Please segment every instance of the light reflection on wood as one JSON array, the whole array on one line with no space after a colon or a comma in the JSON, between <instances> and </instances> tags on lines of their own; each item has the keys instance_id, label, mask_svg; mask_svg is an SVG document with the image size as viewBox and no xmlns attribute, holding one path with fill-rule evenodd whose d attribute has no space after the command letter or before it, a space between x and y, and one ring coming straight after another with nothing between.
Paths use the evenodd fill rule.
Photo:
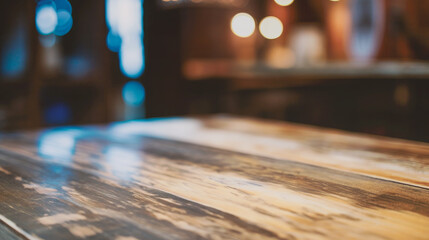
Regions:
<instances>
[{"instance_id":1,"label":"light reflection on wood","mask_svg":"<svg viewBox=\"0 0 429 240\"><path fill-rule=\"evenodd\" d=\"M425 144L357 135L296 125L245 119L217 117L200 119L182 119L137 123L130 128L138 137L129 136L125 124L97 132L86 132L85 137L77 138L73 159L39 156L37 147L39 133L27 133L5 136L0 139L0 214L13 223L34 239L98 238L107 239L363 239L427 239L429 233L429 192L428 188L410 185L415 177L425 179L426 155L429 151ZM364 167L352 168L359 161ZM386 177L383 171L395 173ZM148 134L162 138L147 137L142 134ZM405 176L405 185L398 176ZM374 170L367 174L362 169ZM417 166L423 166L419 172Z\"/></svg>"}]
</instances>

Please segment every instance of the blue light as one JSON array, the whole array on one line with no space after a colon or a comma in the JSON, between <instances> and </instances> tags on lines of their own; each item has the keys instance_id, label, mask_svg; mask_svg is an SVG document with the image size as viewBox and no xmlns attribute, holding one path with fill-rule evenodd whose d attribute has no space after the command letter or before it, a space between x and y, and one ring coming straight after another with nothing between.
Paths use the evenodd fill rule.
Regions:
<instances>
[{"instance_id":1,"label":"blue light","mask_svg":"<svg viewBox=\"0 0 429 240\"><path fill-rule=\"evenodd\" d=\"M135 39L123 42L119 53L120 57L120 66L122 73L126 76L130 78L136 78L140 77L143 72L145 65L143 53L144 52L142 43L139 37Z\"/></svg>"},{"instance_id":2,"label":"blue light","mask_svg":"<svg viewBox=\"0 0 429 240\"><path fill-rule=\"evenodd\" d=\"M41 35L49 35L53 33L58 36L62 36L68 33L71 29L73 24L72 13L72 6L68 0L40 0L36 9L36 27Z\"/></svg>"},{"instance_id":3,"label":"blue light","mask_svg":"<svg viewBox=\"0 0 429 240\"><path fill-rule=\"evenodd\" d=\"M141 135L152 136L158 136L162 135L166 133L174 133L179 131L186 131L190 132L195 131L201 127L197 121L185 120L180 117L169 117L167 118L154 118L142 120L130 120L121 122L117 122L110 125L108 129L109 133L110 134L115 137L118 137L123 139ZM166 129L165 125L166 121L170 127Z\"/></svg>"},{"instance_id":4,"label":"blue light","mask_svg":"<svg viewBox=\"0 0 429 240\"><path fill-rule=\"evenodd\" d=\"M39 33L43 35L47 35L53 33L57 25L58 21L58 19L56 11L54 7L54 6L53 2L52 4L43 4L37 7L36 12L36 26Z\"/></svg>"},{"instance_id":5,"label":"blue light","mask_svg":"<svg viewBox=\"0 0 429 240\"><path fill-rule=\"evenodd\" d=\"M71 158L74 154L75 150L76 140L79 136L83 135L83 130L76 128L62 128L58 129L53 129L42 133L39 138L38 145L38 153L44 157L67 159Z\"/></svg>"},{"instance_id":6,"label":"blue light","mask_svg":"<svg viewBox=\"0 0 429 240\"><path fill-rule=\"evenodd\" d=\"M115 34L113 31L109 31L108 35L106 39L106 42L109 49L110 50L113 52L119 52L119 51L121 47L121 43L122 41L119 35Z\"/></svg>"},{"instance_id":7,"label":"blue light","mask_svg":"<svg viewBox=\"0 0 429 240\"><path fill-rule=\"evenodd\" d=\"M71 111L69 107L69 106L64 103L60 102L61 103L57 103L53 104L46 109L44 113L45 122L48 124L65 124L69 122L70 122L71 116Z\"/></svg>"},{"instance_id":8,"label":"blue light","mask_svg":"<svg viewBox=\"0 0 429 240\"><path fill-rule=\"evenodd\" d=\"M80 54L78 55L74 55L67 58L65 64L65 72L69 75L75 77L82 77L88 74L92 66L91 62L88 59L85 55Z\"/></svg>"},{"instance_id":9,"label":"blue light","mask_svg":"<svg viewBox=\"0 0 429 240\"><path fill-rule=\"evenodd\" d=\"M55 29L55 35L60 36L62 36L68 33L71 29L73 24L73 20L71 15L70 12L64 10L60 10L57 12L58 20L58 24Z\"/></svg>"},{"instance_id":10,"label":"blue light","mask_svg":"<svg viewBox=\"0 0 429 240\"><path fill-rule=\"evenodd\" d=\"M105 7L106 5L106 10L105 14L106 18L106 21L108 28L116 32L117 32L117 27L118 17L119 13L120 1L116 0L106 0Z\"/></svg>"},{"instance_id":11,"label":"blue light","mask_svg":"<svg viewBox=\"0 0 429 240\"><path fill-rule=\"evenodd\" d=\"M27 34L24 25L21 20L17 26L13 28L13 32L8 39L7 38L5 44L3 47L1 53L1 74L7 77L11 77L12 78L21 76L25 70L27 62Z\"/></svg>"},{"instance_id":12,"label":"blue light","mask_svg":"<svg viewBox=\"0 0 429 240\"><path fill-rule=\"evenodd\" d=\"M43 47L48 48L53 47L55 45L56 41L57 40L55 35L53 34L49 34L51 35L41 35L39 36L39 40Z\"/></svg>"},{"instance_id":13,"label":"blue light","mask_svg":"<svg viewBox=\"0 0 429 240\"><path fill-rule=\"evenodd\" d=\"M67 0L55 0L55 6L56 4L57 11L65 11L69 13L71 16L72 12L72 7L69 1Z\"/></svg>"},{"instance_id":14,"label":"blue light","mask_svg":"<svg viewBox=\"0 0 429 240\"><path fill-rule=\"evenodd\" d=\"M104 154L110 166L112 166L111 171L113 175L120 179L128 181L132 179L134 174L135 175L139 173L138 169L144 159L139 156L139 152L134 149L129 149L122 146L111 145L106 148Z\"/></svg>"},{"instance_id":15,"label":"blue light","mask_svg":"<svg viewBox=\"0 0 429 240\"><path fill-rule=\"evenodd\" d=\"M127 105L135 106L139 106L140 105L144 102L145 96L145 90L141 83L140 83L136 81L129 81L129 82L125 84L122 90L122 94L124 101Z\"/></svg>"},{"instance_id":16,"label":"blue light","mask_svg":"<svg viewBox=\"0 0 429 240\"><path fill-rule=\"evenodd\" d=\"M120 68L124 75L130 78L137 78L141 76L145 68L145 61L143 39L143 0L106 0L106 20L109 31L106 41L109 49L114 52L119 52Z\"/></svg>"}]
</instances>

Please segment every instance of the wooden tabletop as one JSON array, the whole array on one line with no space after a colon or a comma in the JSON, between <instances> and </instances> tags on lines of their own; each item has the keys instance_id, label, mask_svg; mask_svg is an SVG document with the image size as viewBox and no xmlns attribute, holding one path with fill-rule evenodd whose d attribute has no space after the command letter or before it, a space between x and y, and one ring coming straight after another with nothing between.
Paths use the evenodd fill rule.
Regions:
<instances>
[{"instance_id":1,"label":"wooden tabletop","mask_svg":"<svg viewBox=\"0 0 429 240\"><path fill-rule=\"evenodd\" d=\"M293 124L222 116L199 118L176 118L118 123L103 127L71 127L0 135L0 239L111 239L120 240L155 239L429 239L429 144L354 134Z\"/></svg>"}]
</instances>

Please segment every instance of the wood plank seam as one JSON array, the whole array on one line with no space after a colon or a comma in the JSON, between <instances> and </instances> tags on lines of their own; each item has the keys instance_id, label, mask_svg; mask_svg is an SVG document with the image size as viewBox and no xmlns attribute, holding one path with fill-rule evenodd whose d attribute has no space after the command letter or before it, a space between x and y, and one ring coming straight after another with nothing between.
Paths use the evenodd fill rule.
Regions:
<instances>
[{"instance_id":1,"label":"wood plank seam","mask_svg":"<svg viewBox=\"0 0 429 240\"><path fill-rule=\"evenodd\" d=\"M40 239L31 235L15 224L15 223L4 216L0 214L0 224L2 224L7 227L20 237L26 240L40 240Z\"/></svg>"}]
</instances>

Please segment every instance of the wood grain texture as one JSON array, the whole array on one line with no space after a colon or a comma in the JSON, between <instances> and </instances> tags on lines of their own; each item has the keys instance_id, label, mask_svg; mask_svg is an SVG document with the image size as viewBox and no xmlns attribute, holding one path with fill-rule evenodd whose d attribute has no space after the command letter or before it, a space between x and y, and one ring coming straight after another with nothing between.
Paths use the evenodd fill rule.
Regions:
<instances>
[{"instance_id":1,"label":"wood grain texture","mask_svg":"<svg viewBox=\"0 0 429 240\"><path fill-rule=\"evenodd\" d=\"M27 239L112 239L118 240L135 239L340 239L429 239L429 189L355 172L304 163L293 158L269 157L262 150L259 155L244 153L243 149L215 148L186 125L186 118L166 121L132 124L133 134L128 133L126 125L115 125L105 129L87 128L61 129L40 132L11 134L0 137L0 215L12 225L24 232ZM246 133L243 144L258 140L248 136L262 134L255 126L246 131L245 125L237 124L245 120L211 118L191 121L207 128L224 129L232 134ZM164 132L178 131L182 134L202 138L201 144L173 140L177 137L161 138L142 134L145 125L153 127L157 123L162 124ZM328 146L330 134L339 134L297 126L296 135L301 131L309 136L325 135ZM278 132L264 130L268 139ZM277 125L260 122L261 128ZM362 140L385 141L361 136ZM406 143L417 148L424 145ZM223 140L230 143L229 134ZM221 142L220 139L213 138L213 142ZM369 143L353 141L362 145Z\"/></svg>"},{"instance_id":2,"label":"wood grain texture","mask_svg":"<svg viewBox=\"0 0 429 240\"><path fill-rule=\"evenodd\" d=\"M409 184L429 188L429 144L389 138L348 133L343 131L313 127L296 124L245 118L238 118L223 116L209 118L189 119L181 118L150 122L133 122L117 126L114 132L138 135L148 135L235 151L273 158L289 160L346 171Z\"/></svg>"},{"instance_id":3,"label":"wood grain texture","mask_svg":"<svg viewBox=\"0 0 429 240\"><path fill-rule=\"evenodd\" d=\"M24 238L19 237L15 232L6 225L0 223L0 238L3 240L21 240Z\"/></svg>"}]
</instances>

